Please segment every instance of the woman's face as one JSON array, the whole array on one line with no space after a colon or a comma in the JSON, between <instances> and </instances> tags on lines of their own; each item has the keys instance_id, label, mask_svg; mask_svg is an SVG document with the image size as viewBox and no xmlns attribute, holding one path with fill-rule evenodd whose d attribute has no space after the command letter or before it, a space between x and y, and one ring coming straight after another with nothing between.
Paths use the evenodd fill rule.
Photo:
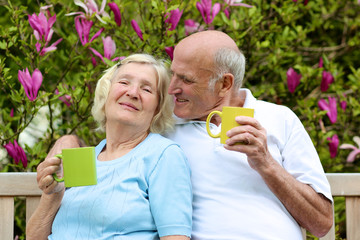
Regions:
<instances>
[{"instance_id":1,"label":"woman's face","mask_svg":"<svg viewBox=\"0 0 360 240\"><path fill-rule=\"evenodd\" d=\"M149 127L157 108L158 104L157 81L157 74L153 66L148 64L136 63L127 63L129 64L122 65L115 76L113 77L108 97L105 104L106 125L106 129L111 129L112 124L121 124L134 127L140 131L148 131Z\"/></svg>"}]
</instances>

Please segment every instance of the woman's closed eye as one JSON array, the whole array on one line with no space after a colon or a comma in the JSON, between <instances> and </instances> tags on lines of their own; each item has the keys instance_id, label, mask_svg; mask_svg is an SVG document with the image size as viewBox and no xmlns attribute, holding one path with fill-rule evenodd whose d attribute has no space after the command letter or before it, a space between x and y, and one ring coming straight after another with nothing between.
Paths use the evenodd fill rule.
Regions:
<instances>
[{"instance_id":1,"label":"woman's closed eye","mask_svg":"<svg viewBox=\"0 0 360 240\"><path fill-rule=\"evenodd\" d=\"M147 86L146 86L142 88L145 92L152 93L153 91L151 87Z\"/></svg>"}]
</instances>

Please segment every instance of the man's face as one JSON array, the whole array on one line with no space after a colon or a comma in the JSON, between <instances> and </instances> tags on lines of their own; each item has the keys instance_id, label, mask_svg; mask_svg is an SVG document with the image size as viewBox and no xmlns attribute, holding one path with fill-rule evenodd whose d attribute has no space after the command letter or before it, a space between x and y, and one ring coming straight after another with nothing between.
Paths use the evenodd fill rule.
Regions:
<instances>
[{"instance_id":1,"label":"man's face","mask_svg":"<svg viewBox=\"0 0 360 240\"><path fill-rule=\"evenodd\" d=\"M202 58L193 53L193 56L182 52L181 49L175 49L173 62L171 67L172 75L171 82L168 91L168 93L174 96L175 107L174 108L174 114L179 117L185 119L202 120L206 120L208 114L220 105L221 99L218 95L218 91L216 87L214 91L209 89L208 85L209 81L213 74L212 64L209 58ZM193 58L197 56L197 59Z\"/></svg>"}]
</instances>

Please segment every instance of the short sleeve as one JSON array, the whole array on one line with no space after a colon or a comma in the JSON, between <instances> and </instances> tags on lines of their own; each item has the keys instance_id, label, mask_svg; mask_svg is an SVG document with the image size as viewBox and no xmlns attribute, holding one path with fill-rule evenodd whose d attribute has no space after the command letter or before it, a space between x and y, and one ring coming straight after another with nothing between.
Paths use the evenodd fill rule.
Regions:
<instances>
[{"instance_id":1,"label":"short sleeve","mask_svg":"<svg viewBox=\"0 0 360 240\"><path fill-rule=\"evenodd\" d=\"M285 169L299 181L306 184L310 185L315 191L322 194L332 201L332 197L329 184L320 161L319 157L310 137L306 131L304 127L298 118L294 117L288 132L289 134L286 144L284 147L282 154L284 160L283 164Z\"/></svg>"},{"instance_id":2,"label":"short sleeve","mask_svg":"<svg viewBox=\"0 0 360 240\"><path fill-rule=\"evenodd\" d=\"M176 145L174 144L169 146L165 149L149 178L149 199L151 211L160 237L172 235L184 235L190 237L191 233L192 219L192 191L190 173L190 168L186 158L182 150Z\"/></svg>"}]
</instances>

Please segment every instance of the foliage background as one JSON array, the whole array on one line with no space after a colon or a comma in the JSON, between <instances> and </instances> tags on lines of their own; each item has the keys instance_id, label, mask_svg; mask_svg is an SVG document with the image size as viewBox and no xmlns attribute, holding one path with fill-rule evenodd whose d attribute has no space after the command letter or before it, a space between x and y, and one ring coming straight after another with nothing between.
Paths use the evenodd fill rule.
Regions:
<instances>
[{"instance_id":1,"label":"foliage background","mask_svg":"<svg viewBox=\"0 0 360 240\"><path fill-rule=\"evenodd\" d=\"M113 0L120 8L122 19L121 27L115 23L113 14L107 4L104 11L110 13L110 18L103 18L104 23L98 20L94 14L88 18L95 22L91 29L90 38L101 28L105 29L98 38L84 46L80 42L74 23L74 16L65 16L66 13L84 11L71 0L14 0L10 1L0 0L0 146L16 139L24 149L29 163L25 169L20 164L16 165L3 148L0 154L0 172L36 171L36 167L45 157L55 140L65 134L76 134L89 145L96 145L103 136L95 130L96 126L90 113L95 85L104 70L115 63L109 60L103 62L90 51L90 46L102 54L104 50L101 37L111 36L116 45L116 51L113 57L126 56L135 52L146 52L171 60L165 51L165 47L171 47L186 36L184 25L186 19L193 19L205 29L214 29L226 32L234 39L247 58L247 68L244 86L252 90L255 96L261 99L290 107L300 118L312 139L326 172L358 172L360 165L358 159L351 163L345 161L350 150L338 150L335 158L330 156L328 138L337 133L340 143L350 143L354 145L353 137L359 136L360 114L360 33L360 6L358 0L319 0L299 1L287 0L281 1L243 0L253 8L234 6L228 8L230 13L229 19L223 11L227 6L223 0L214 1L222 4L221 10L210 24L206 24L196 6L196 0L183 1L179 0ZM51 5L49 12L56 15L52 42L60 38L64 39L58 45L56 50L40 56L35 47L36 40L28 21L28 15L40 13L40 6ZM18 71L28 68L31 73L37 68L42 72L43 81L37 97L35 101L29 101L17 77ZM334 96L337 100L337 121L332 124L324 111L319 110L318 100ZM175 30L169 31L169 26L164 22L166 13L178 8L183 11L180 21ZM290 93L287 87L287 72L290 67L303 76L294 93ZM344 215L344 204L336 204L336 211L338 238L345 238ZM24 239L23 204L17 204L16 233ZM325 92L320 91L323 70L330 72L335 80ZM143 33L144 42L139 38L131 25L133 18L137 21ZM69 107L58 97L71 96ZM344 111L340 106L340 101L347 101L347 106ZM324 60L324 68L319 68L319 58ZM92 65L92 55L97 60L97 66ZM101 0L96 1L100 9ZM60 95L54 93L57 88ZM335 199L341 203L344 199Z\"/></svg>"}]
</instances>

